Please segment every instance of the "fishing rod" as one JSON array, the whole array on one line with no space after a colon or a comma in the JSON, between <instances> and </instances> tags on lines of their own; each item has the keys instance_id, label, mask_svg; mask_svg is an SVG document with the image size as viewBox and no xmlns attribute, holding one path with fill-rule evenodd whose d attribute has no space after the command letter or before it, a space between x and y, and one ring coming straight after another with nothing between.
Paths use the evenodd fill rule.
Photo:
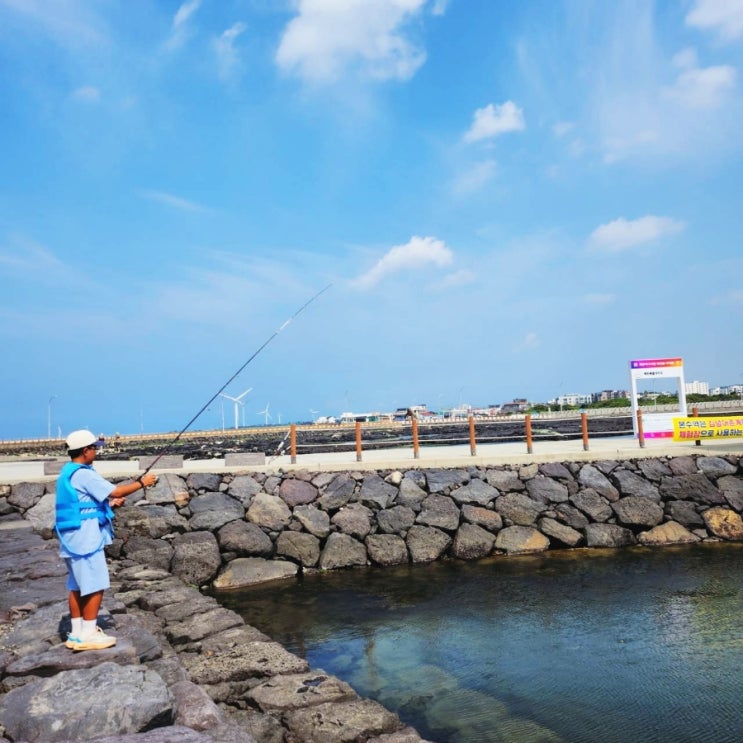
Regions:
<instances>
[{"instance_id":1,"label":"fishing rod","mask_svg":"<svg viewBox=\"0 0 743 743\"><path fill-rule=\"evenodd\" d=\"M145 470L142 476L146 475L165 454L178 442L181 437L189 428L203 413L214 400L218 397L271 342L278 335L299 315L311 304L332 286L332 283L327 285L313 296L300 307L277 329L217 391L200 409L178 433L171 442L167 443L153 461Z\"/></svg>"}]
</instances>

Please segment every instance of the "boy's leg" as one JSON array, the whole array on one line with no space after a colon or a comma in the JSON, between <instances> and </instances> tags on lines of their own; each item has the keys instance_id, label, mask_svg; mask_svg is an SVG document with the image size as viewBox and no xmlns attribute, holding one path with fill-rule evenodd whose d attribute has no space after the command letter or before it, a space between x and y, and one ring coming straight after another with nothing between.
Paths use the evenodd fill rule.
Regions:
<instances>
[{"instance_id":1,"label":"boy's leg","mask_svg":"<svg viewBox=\"0 0 743 743\"><path fill-rule=\"evenodd\" d=\"M79 598L82 619L86 621L97 620L102 600L105 591L101 590Z\"/></svg>"}]
</instances>

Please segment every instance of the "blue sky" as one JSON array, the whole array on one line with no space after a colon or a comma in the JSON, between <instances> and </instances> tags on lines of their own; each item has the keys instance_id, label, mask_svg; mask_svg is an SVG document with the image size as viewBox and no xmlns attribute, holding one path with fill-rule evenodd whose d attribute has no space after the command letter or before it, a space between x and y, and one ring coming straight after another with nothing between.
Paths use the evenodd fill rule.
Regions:
<instances>
[{"instance_id":1,"label":"blue sky","mask_svg":"<svg viewBox=\"0 0 743 743\"><path fill-rule=\"evenodd\" d=\"M274 340L225 391L234 396L252 386L244 407L245 423L282 422L426 403L430 407L498 403L522 396L538 402L563 393L627 387L630 359L683 356L687 381L742 383L743 255L741 251L743 0L525 0L519 3L476 0L0 0L0 248L1 438L40 437L84 426L108 434L178 430L279 326L324 285L333 285ZM220 427L222 406L216 401L193 427Z\"/></svg>"}]
</instances>

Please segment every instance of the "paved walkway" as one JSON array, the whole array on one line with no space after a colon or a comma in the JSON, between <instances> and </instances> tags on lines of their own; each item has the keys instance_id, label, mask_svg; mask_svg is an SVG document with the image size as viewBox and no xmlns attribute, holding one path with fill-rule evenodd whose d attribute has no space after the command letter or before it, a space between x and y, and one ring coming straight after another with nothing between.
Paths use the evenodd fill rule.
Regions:
<instances>
[{"instance_id":1,"label":"paved walkway","mask_svg":"<svg viewBox=\"0 0 743 743\"><path fill-rule=\"evenodd\" d=\"M409 469L417 467L445 467L449 468L558 461L586 461L700 454L723 456L727 454L743 456L743 439L706 441L698 447L692 442L674 442L646 441L644 449L640 447L636 438L629 436L598 438L589 441L589 451L584 451L582 439L568 440L534 441L533 453L527 453L525 442L494 443L477 445L476 456L471 456L469 444L442 446L421 446L418 459L414 458L412 448L388 448L363 451L362 462L357 462L355 450L312 454L298 454L296 464L292 466L290 456L267 457L264 465L248 465L231 468L237 471L269 471L299 469L326 471L383 469ZM0 462L0 484L56 479L56 475L44 475L44 462L26 459ZM137 475L140 471L138 460L107 461L99 460L94 467L106 477ZM222 459L185 460L183 468L157 471L184 472L227 472Z\"/></svg>"}]
</instances>

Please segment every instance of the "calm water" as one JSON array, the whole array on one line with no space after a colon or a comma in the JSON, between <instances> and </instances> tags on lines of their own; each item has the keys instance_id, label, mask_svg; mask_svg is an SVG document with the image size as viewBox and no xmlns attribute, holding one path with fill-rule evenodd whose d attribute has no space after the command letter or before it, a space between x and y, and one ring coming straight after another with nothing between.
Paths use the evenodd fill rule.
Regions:
<instances>
[{"instance_id":1,"label":"calm water","mask_svg":"<svg viewBox=\"0 0 743 743\"><path fill-rule=\"evenodd\" d=\"M499 558L473 563L451 562L386 569L350 570L306 577L300 582L220 595L220 600L310 663L349 682L362 695L378 700L433 741L464 743L506 741L626 742L743 741L743 543L672 548L579 551L518 558Z\"/></svg>"}]
</instances>

